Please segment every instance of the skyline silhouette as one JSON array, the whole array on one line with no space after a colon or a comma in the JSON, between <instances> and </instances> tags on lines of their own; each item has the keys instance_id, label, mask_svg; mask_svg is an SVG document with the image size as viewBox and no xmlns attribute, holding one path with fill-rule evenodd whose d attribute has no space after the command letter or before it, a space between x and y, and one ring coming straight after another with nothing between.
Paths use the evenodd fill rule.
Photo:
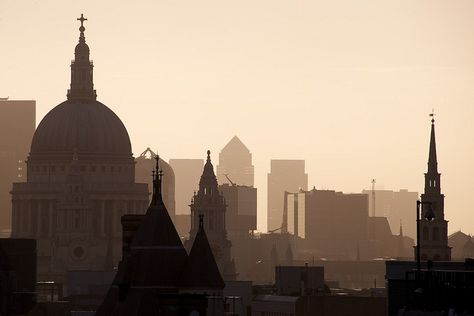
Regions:
<instances>
[{"instance_id":1,"label":"skyline silhouette","mask_svg":"<svg viewBox=\"0 0 474 316\"><path fill-rule=\"evenodd\" d=\"M369 188L372 177L385 189L422 191L428 145L428 115L434 107L437 114L438 148L450 233L457 231L474 232L469 183L474 174L468 165L474 158L473 127L471 123L474 75L474 43L468 31L473 27L473 4L467 1L450 4L439 1L403 2L397 5L341 2L330 4L304 2L297 6L288 6L286 1L230 4L207 1L201 5L190 3L185 5L146 2L134 7L125 4L97 3L87 1L75 4L3 1L0 5L0 35L6 48L1 58L0 97L37 100L37 123L56 104L64 99L69 81L69 64L77 26L70 22L81 11L88 17L89 42L95 47L90 56L97 62L94 79L99 99L111 106L127 127L136 158L143 147L155 148L166 161L172 158L201 158L203 147L217 153L236 134L252 152L255 169L255 186L259 188L259 225L266 222L266 179L271 159L305 159L309 186L357 193ZM158 124L152 124L156 115L166 117ZM153 139L150 144L150 135L160 135L161 139ZM207 144L196 141L205 137Z\"/></svg>"}]
</instances>

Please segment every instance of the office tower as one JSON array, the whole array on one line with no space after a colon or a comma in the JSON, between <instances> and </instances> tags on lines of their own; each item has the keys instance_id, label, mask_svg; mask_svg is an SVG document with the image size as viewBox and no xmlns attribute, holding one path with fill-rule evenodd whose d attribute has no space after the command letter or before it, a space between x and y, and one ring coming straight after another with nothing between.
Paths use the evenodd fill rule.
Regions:
<instances>
[{"instance_id":1,"label":"office tower","mask_svg":"<svg viewBox=\"0 0 474 316\"><path fill-rule=\"evenodd\" d=\"M284 191L297 192L300 190L307 190L308 182L308 176L305 172L305 160L271 160L271 171L268 175L268 190L267 195L268 199L267 220L267 231L276 231L283 226L283 213Z\"/></svg>"},{"instance_id":2,"label":"office tower","mask_svg":"<svg viewBox=\"0 0 474 316\"><path fill-rule=\"evenodd\" d=\"M254 167L252 164L252 155L249 150L236 135L229 142L221 151L219 155L219 165L217 165L217 179L219 183L224 184L224 183L235 184L245 186L254 186Z\"/></svg>"},{"instance_id":3,"label":"office tower","mask_svg":"<svg viewBox=\"0 0 474 316\"><path fill-rule=\"evenodd\" d=\"M441 192L440 174L438 170L435 133L435 120L432 116L431 125L431 132L427 173L425 173L425 183L424 192L421 196L422 205L421 206L420 232L421 238L420 256L421 260L446 261L451 261L451 248L448 246L447 231L448 222L444 217L444 196ZM433 219L427 218L427 213L431 207L434 217ZM416 259L416 250L415 257Z\"/></svg>"},{"instance_id":4,"label":"office tower","mask_svg":"<svg viewBox=\"0 0 474 316\"><path fill-rule=\"evenodd\" d=\"M257 218L257 189L251 186L231 185L226 183L226 184L219 185L219 190L223 195L227 204L226 215L226 229L229 234L249 234L249 231L256 230Z\"/></svg>"},{"instance_id":5,"label":"office tower","mask_svg":"<svg viewBox=\"0 0 474 316\"><path fill-rule=\"evenodd\" d=\"M119 258L121 250L121 236L120 217L126 213L144 213L148 204L148 192L146 184L135 184L135 161L132 154L130 141L126 128L116 114L106 106L96 100L96 92L93 85L93 65L89 58L89 48L85 40L83 23L86 19L81 16L79 43L75 48L75 58L71 64L71 83L67 95L67 100L56 106L43 118L34 134L27 162L27 178L25 183L14 183L12 193L13 214L12 225L12 236L18 238L32 238L37 240L38 258L38 274L40 280L53 280L64 284L64 276L67 270L103 270L108 245L112 241L114 262Z\"/></svg>"},{"instance_id":6,"label":"office tower","mask_svg":"<svg viewBox=\"0 0 474 316\"><path fill-rule=\"evenodd\" d=\"M199 182L199 190L193 195L191 203L191 221L190 238L186 243L186 248L190 250L190 245L194 240L199 230L201 215L204 215L204 226L215 258L224 280L236 280L236 274L234 261L231 257L231 242L227 239L226 224L226 203L222 194L218 189L218 184L211 161L209 149L207 152L207 160L204 166L203 172Z\"/></svg>"},{"instance_id":7,"label":"office tower","mask_svg":"<svg viewBox=\"0 0 474 316\"><path fill-rule=\"evenodd\" d=\"M285 207L284 212L286 220L284 224L287 232L306 239L308 245L317 250L326 256L329 255L341 257L352 258L356 252L358 245L366 244L367 240L367 222L368 198L366 194L347 194L330 190L319 190L313 189L309 191L302 191L294 193L285 193Z\"/></svg>"},{"instance_id":8,"label":"office tower","mask_svg":"<svg viewBox=\"0 0 474 316\"><path fill-rule=\"evenodd\" d=\"M0 236L6 237L10 235L11 227L11 198L10 194L13 182L23 182L26 178L26 160L35 128L35 112L36 102L32 100L8 100L8 98L0 99L0 198Z\"/></svg>"}]
</instances>

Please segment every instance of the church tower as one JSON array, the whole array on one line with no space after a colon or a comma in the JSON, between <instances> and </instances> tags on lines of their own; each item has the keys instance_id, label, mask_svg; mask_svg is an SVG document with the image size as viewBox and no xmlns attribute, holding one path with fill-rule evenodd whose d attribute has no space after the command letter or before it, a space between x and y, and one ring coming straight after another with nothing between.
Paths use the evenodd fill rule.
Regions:
<instances>
[{"instance_id":1,"label":"church tower","mask_svg":"<svg viewBox=\"0 0 474 316\"><path fill-rule=\"evenodd\" d=\"M447 228L448 222L444 217L444 194L441 193L440 173L438 172L436 146L435 131L435 125L434 114L430 114L431 118L431 134L429 150L428 169L425 175L425 185L424 192L421 196L422 206L422 211L420 225L420 237L421 241L420 254L422 260L447 261L451 261L451 249L448 245L447 234ZM425 214L428 210L430 205L435 217L432 221L425 220Z\"/></svg>"},{"instance_id":2,"label":"church tower","mask_svg":"<svg viewBox=\"0 0 474 316\"><path fill-rule=\"evenodd\" d=\"M235 264L231 256L231 243L227 238L226 225L225 221L226 203L222 193L218 191L218 184L211 161L210 152L208 149L207 154L207 159L199 184L199 190L194 195L191 202L191 223L190 238L185 245L188 250L199 231L200 224L199 223L200 215L204 215L204 227L213 253L224 280L235 280L236 276L235 268Z\"/></svg>"}]
</instances>

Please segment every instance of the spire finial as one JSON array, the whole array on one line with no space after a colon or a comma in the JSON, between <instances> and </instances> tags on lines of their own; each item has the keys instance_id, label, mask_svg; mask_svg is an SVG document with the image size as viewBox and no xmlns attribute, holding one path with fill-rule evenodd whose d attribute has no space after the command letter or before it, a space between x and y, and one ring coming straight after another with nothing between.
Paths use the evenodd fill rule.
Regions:
<instances>
[{"instance_id":1,"label":"spire finial","mask_svg":"<svg viewBox=\"0 0 474 316\"><path fill-rule=\"evenodd\" d=\"M431 123L434 124L435 120L434 118L436 114L435 113L434 108L433 108L431 113L429 115L431 118Z\"/></svg>"},{"instance_id":2,"label":"spire finial","mask_svg":"<svg viewBox=\"0 0 474 316\"><path fill-rule=\"evenodd\" d=\"M199 214L199 231L202 231L204 228L203 220L204 218L204 214Z\"/></svg>"},{"instance_id":3,"label":"spire finial","mask_svg":"<svg viewBox=\"0 0 474 316\"><path fill-rule=\"evenodd\" d=\"M87 21L87 18L84 18L83 14L82 13L80 18L77 18L77 20L81 22L81 25L79 29L80 33L80 42L85 41L84 34L85 28L83 23L85 22L83 21Z\"/></svg>"},{"instance_id":4,"label":"spire finial","mask_svg":"<svg viewBox=\"0 0 474 316\"><path fill-rule=\"evenodd\" d=\"M210 150L207 150L207 161L210 162L211 160L210 156L211 152Z\"/></svg>"}]
</instances>

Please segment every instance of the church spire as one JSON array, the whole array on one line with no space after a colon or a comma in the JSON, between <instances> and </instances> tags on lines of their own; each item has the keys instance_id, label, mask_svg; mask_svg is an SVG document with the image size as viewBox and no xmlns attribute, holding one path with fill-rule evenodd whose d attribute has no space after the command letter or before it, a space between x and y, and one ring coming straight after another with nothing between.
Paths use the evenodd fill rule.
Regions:
<instances>
[{"instance_id":1,"label":"church spire","mask_svg":"<svg viewBox=\"0 0 474 316\"><path fill-rule=\"evenodd\" d=\"M431 130L429 150L428 165L428 169L426 174L425 172L425 193L437 194L441 194L440 178L440 174L438 173L437 160L436 148L435 129L435 122L434 117L435 115L433 111L431 114L430 112L431 122Z\"/></svg>"},{"instance_id":2,"label":"church spire","mask_svg":"<svg viewBox=\"0 0 474 316\"><path fill-rule=\"evenodd\" d=\"M80 34L78 43L75 48L75 58L71 63L71 84L67 94L68 100L76 100L85 101L96 100L96 92L93 86L93 63L89 59L90 50L85 40L84 32L85 30L84 23L87 19L81 13L81 17L76 19L82 24L79 28Z\"/></svg>"},{"instance_id":3,"label":"church spire","mask_svg":"<svg viewBox=\"0 0 474 316\"><path fill-rule=\"evenodd\" d=\"M152 171L153 191L152 200L151 204L156 205L158 205L160 202L163 203L162 196L162 179L164 174L162 170L159 167L159 155L155 156L156 161L156 165L155 170Z\"/></svg>"},{"instance_id":4,"label":"church spire","mask_svg":"<svg viewBox=\"0 0 474 316\"><path fill-rule=\"evenodd\" d=\"M428 172L438 173L437 172L437 158L436 149L435 128L435 122L434 117L435 115L433 111L430 115L431 119L431 131L430 144L429 153L428 168Z\"/></svg>"}]
</instances>

